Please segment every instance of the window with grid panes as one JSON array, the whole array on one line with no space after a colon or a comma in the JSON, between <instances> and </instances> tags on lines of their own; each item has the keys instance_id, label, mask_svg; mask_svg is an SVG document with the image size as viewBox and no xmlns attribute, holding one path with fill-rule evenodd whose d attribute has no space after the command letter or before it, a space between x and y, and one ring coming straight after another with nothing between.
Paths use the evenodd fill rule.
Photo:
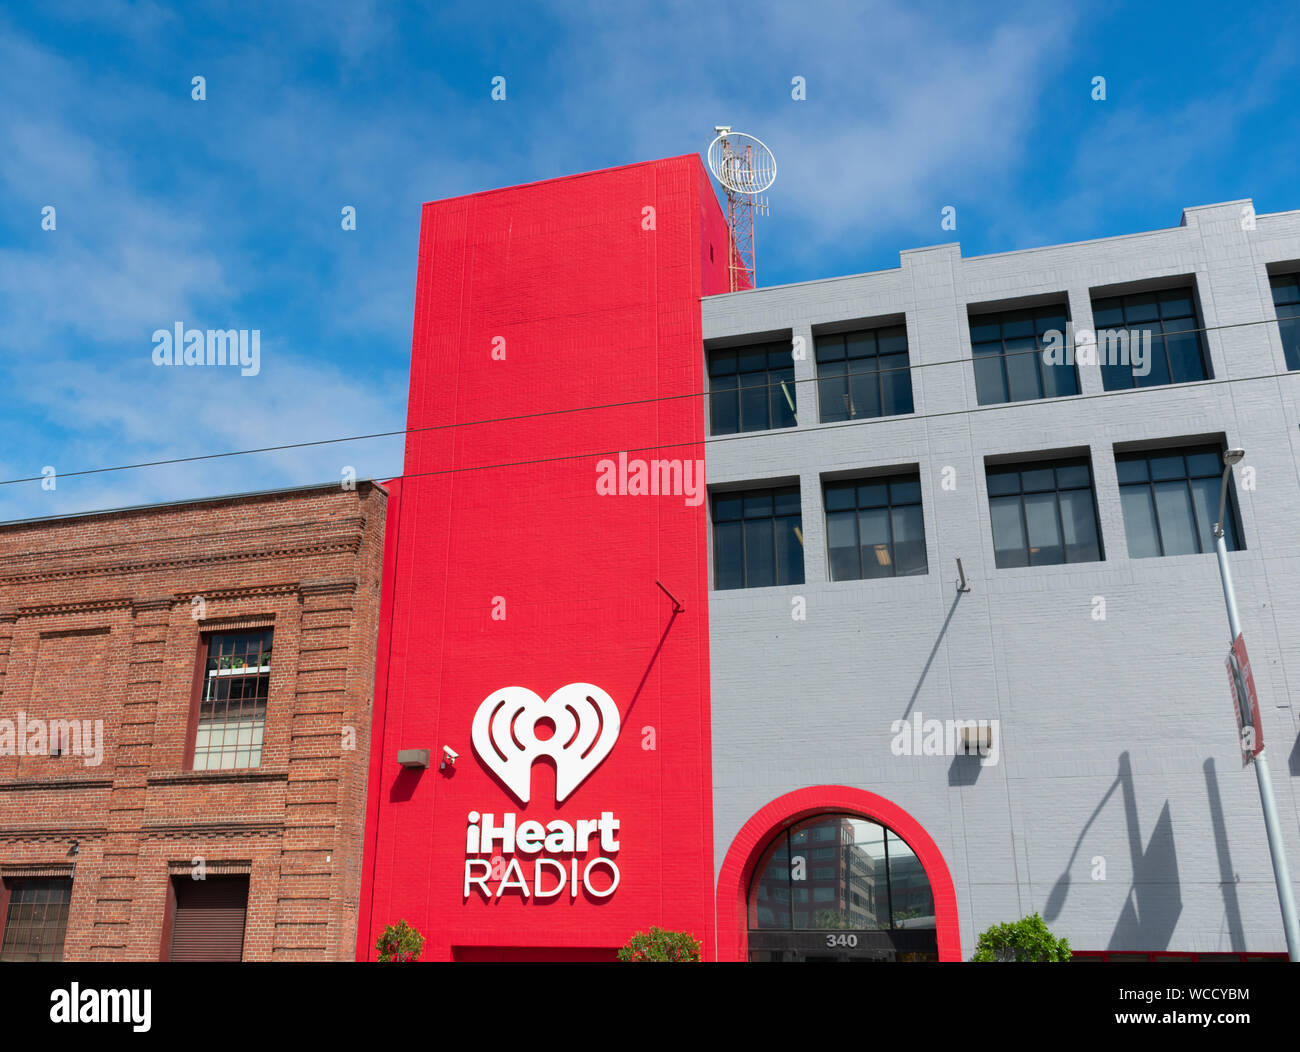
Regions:
<instances>
[{"instance_id":1,"label":"window with grid panes","mask_svg":"<svg viewBox=\"0 0 1300 1052\"><path fill-rule=\"evenodd\" d=\"M823 423L912 413L914 409L906 328L902 325L845 333L816 336L816 352L820 419Z\"/></svg>"},{"instance_id":2,"label":"window with grid panes","mask_svg":"<svg viewBox=\"0 0 1300 1052\"><path fill-rule=\"evenodd\" d=\"M926 574L927 564L920 484L917 474L827 483L824 488L831 581Z\"/></svg>"},{"instance_id":3,"label":"window with grid panes","mask_svg":"<svg viewBox=\"0 0 1300 1052\"><path fill-rule=\"evenodd\" d=\"M1085 457L1055 462L1049 461L987 468L986 473L996 566L1002 568L1096 561L1103 559L1089 462Z\"/></svg>"},{"instance_id":4,"label":"window with grid panes","mask_svg":"<svg viewBox=\"0 0 1300 1052\"><path fill-rule=\"evenodd\" d=\"M934 929L935 911L932 888L914 852L892 829L851 814L824 814L808 819L777 835L759 858L747 900L748 927L752 930L885 930L905 928ZM839 847L809 849L808 831L819 826L832 826ZM809 866L811 882L800 863L833 858L838 864L832 867ZM828 912L823 906L835 902L839 907Z\"/></svg>"},{"instance_id":5,"label":"window with grid panes","mask_svg":"<svg viewBox=\"0 0 1300 1052\"><path fill-rule=\"evenodd\" d=\"M795 486L718 494L713 499L715 589L745 588L804 583L802 523L799 488Z\"/></svg>"},{"instance_id":6,"label":"window with grid panes","mask_svg":"<svg viewBox=\"0 0 1300 1052\"><path fill-rule=\"evenodd\" d=\"M1068 316L1064 306L1041 307L975 315L970 318L970 330L978 403L982 405L1076 395L1080 390L1075 364L1049 364L1044 358L1043 350L1049 333L1059 333L1061 342L1066 339Z\"/></svg>"},{"instance_id":7,"label":"window with grid panes","mask_svg":"<svg viewBox=\"0 0 1300 1052\"><path fill-rule=\"evenodd\" d=\"M1210 379L1212 375L1192 286L1181 288L1095 299L1092 304L1097 353L1105 390L1109 391ZM1149 354L1141 365L1136 361L1133 348L1138 340L1145 346L1147 332L1149 336ZM1128 364L1124 364L1121 352L1127 348Z\"/></svg>"},{"instance_id":8,"label":"window with grid panes","mask_svg":"<svg viewBox=\"0 0 1300 1052\"><path fill-rule=\"evenodd\" d=\"M796 425L796 395L791 345L788 340L736 348L719 349L709 352L709 373L711 434L718 435L792 427Z\"/></svg>"},{"instance_id":9,"label":"window with grid panes","mask_svg":"<svg viewBox=\"0 0 1300 1052\"><path fill-rule=\"evenodd\" d=\"M4 922L3 938L0 942L0 962L61 961L68 918L72 882L70 878L11 878L5 881L10 896Z\"/></svg>"},{"instance_id":10,"label":"window with grid panes","mask_svg":"<svg viewBox=\"0 0 1300 1052\"><path fill-rule=\"evenodd\" d=\"M1300 370L1300 274L1273 275L1270 280L1278 325L1288 370Z\"/></svg>"},{"instance_id":11,"label":"window with grid panes","mask_svg":"<svg viewBox=\"0 0 1300 1052\"><path fill-rule=\"evenodd\" d=\"M1221 449L1212 446L1119 454L1115 460L1130 557L1139 558L1214 552L1213 524L1217 521L1224 463ZM1240 548L1234 513L1233 487L1230 478L1225 513L1225 545L1229 551Z\"/></svg>"},{"instance_id":12,"label":"window with grid panes","mask_svg":"<svg viewBox=\"0 0 1300 1052\"><path fill-rule=\"evenodd\" d=\"M259 767L261 758L269 684L273 632L269 629L213 635L209 637L195 736L193 766L195 770L233 769Z\"/></svg>"}]
</instances>

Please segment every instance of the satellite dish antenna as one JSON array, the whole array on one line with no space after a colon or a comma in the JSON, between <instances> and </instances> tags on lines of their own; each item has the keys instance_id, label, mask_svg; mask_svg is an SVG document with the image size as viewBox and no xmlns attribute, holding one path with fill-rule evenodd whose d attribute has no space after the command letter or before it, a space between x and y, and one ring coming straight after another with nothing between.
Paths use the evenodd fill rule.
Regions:
<instances>
[{"instance_id":1,"label":"satellite dish antenna","mask_svg":"<svg viewBox=\"0 0 1300 1052\"><path fill-rule=\"evenodd\" d=\"M729 126L715 126L716 137L708 148L707 158L710 171L727 192L728 209L730 290L734 291L755 286L754 213L768 214L768 199L759 196L773 184L776 176L776 162L770 149L756 137L741 133L734 133Z\"/></svg>"}]
</instances>

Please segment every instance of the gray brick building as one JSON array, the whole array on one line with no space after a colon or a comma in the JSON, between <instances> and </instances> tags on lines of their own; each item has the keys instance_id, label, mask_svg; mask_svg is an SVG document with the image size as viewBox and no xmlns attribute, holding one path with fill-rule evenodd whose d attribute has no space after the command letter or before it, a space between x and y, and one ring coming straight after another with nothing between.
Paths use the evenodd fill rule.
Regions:
<instances>
[{"instance_id":1,"label":"gray brick building","mask_svg":"<svg viewBox=\"0 0 1300 1052\"><path fill-rule=\"evenodd\" d=\"M842 786L892 801L928 832L951 873L963 958L987 926L1038 912L1079 951L1278 952L1285 947L1255 778L1241 761L1224 663L1230 637L1213 549L1204 550L1206 482L1191 478L1210 452L1240 445L1247 455L1234 474L1236 548L1230 557L1292 873L1300 863L1296 702L1300 700L1300 374L1287 366L1292 275L1300 271L1300 210L1256 216L1248 200L1186 209L1177 228L965 259L956 243L902 252L898 269L709 297L701 305L713 414L707 464L712 513L710 607L715 847L722 904L735 880L752 895L753 858L772 829L823 806L807 787ZM1115 323L1154 328L1168 370L1108 391L1100 364L1078 364L1076 380L1039 369L1037 382L1014 332L1066 311L1075 335ZM850 547L828 548L827 486L884 475L919 481L924 561L902 566L901 550L878 545L881 563L870 564L864 497L835 520L850 531L856 509L861 562ZM882 387L848 390L831 370L839 334L904 326L912 411ZM769 372L773 426L753 430L753 404L734 410L725 360L736 347L794 342L792 377ZM997 720L996 756L897 755L898 721ZM775 520L775 579L762 565L768 532L727 527L739 492L796 487L800 519ZM1086 482L1067 499L1062 471L1036 495L1026 474L1065 464ZM1066 532L1058 550L1035 543L1035 517L1045 514ZM1179 536L1178 510L1190 508L1202 538ZM1017 507L1029 537L994 539L994 507L1002 533L1015 532ZM1087 485L1094 506L1095 553L1086 534ZM780 537L798 523L793 554ZM869 343L883 368L884 336ZM958 592L958 558L970 590Z\"/></svg>"}]
</instances>

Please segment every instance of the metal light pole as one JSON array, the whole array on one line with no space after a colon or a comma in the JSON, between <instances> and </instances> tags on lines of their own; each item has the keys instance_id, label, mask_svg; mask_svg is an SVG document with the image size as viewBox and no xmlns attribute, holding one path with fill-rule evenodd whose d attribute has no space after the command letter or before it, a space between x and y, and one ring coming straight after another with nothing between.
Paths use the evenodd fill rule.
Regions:
<instances>
[{"instance_id":1,"label":"metal light pole","mask_svg":"<svg viewBox=\"0 0 1300 1052\"><path fill-rule=\"evenodd\" d=\"M1296 908L1265 750L1261 748L1254 762L1266 830L1290 962L1300 961L1300 926L1297 922ZM1233 585L1228 562L1224 528L1227 488L1232 466L1244 457L1244 449L1234 448L1226 451L1218 519L1213 528L1217 557L1233 643L1242 635ZM1253 725L1253 718L1249 710L1249 699L1240 696L1237 703L1243 708L1242 726Z\"/></svg>"}]
</instances>

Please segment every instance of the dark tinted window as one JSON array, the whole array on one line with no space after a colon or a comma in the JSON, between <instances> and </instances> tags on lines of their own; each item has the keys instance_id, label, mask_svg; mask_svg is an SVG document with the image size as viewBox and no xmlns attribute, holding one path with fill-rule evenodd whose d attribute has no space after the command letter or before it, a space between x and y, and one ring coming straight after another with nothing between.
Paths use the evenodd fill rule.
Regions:
<instances>
[{"instance_id":1,"label":"dark tinted window","mask_svg":"<svg viewBox=\"0 0 1300 1052\"><path fill-rule=\"evenodd\" d=\"M970 320L970 327L978 403L984 405L1078 394L1080 390L1076 366L1065 362L1063 353L1049 365L1043 352L1045 344L1065 348L1068 318L1065 306L1050 306L973 316Z\"/></svg>"},{"instance_id":2,"label":"dark tinted window","mask_svg":"<svg viewBox=\"0 0 1300 1052\"><path fill-rule=\"evenodd\" d=\"M826 483L825 498L828 549L831 579L835 581L922 574L927 572L926 548L919 479L917 475Z\"/></svg>"},{"instance_id":3,"label":"dark tinted window","mask_svg":"<svg viewBox=\"0 0 1300 1052\"><path fill-rule=\"evenodd\" d=\"M829 422L904 414L914 411L906 330L904 325L839 334L823 335L816 337L816 350L820 419Z\"/></svg>"},{"instance_id":4,"label":"dark tinted window","mask_svg":"<svg viewBox=\"0 0 1300 1052\"><path fill-rule=\"evenodd\" d=\"M1212 378L1192 287L1097 299L1092 304L1098 362L1101 366L1104 387L1107 391L1185 382Z\"/></svg>"},{"instance_id":5,"label":"dark tinted window","mask_svg":"<svg viewBox=\"0 0 1300 1052\"><path fill-rule=\"evenodd\" d=\"M787 341L713 351L709 353L711 434L718 435L796 426L796 396L791 344Z\"/></svg>"},{"instance_id":6,"label":"dark tinted window","mask_svg":"<svg viewBox=\"0 0 1300 1052\"><path fill-rule=\"evenodd\" d=\"M1197 447L1118 455L1115 460L1130 557L1137 558L1200 553L1214 551L1213 524L1217 521L1223 468L1222 451L1215 447ZM1239 548L1232 488L1230 479L1225 527L1225 546L1231 551Z\"/></svg>"},{"instance_id":7,"label":"dark tinted window","mask_svg":"<svg viewBox=\"0 0 1300 1052\"><path fill-rule=\"evenodd\" d=\"M1287 367L1290 371L1300 369L1300 274L1275 275L1271 279L1272 292Z\"/></svg>"},{"instance_id":8,"label":"dark tinted window","mask_svg":"<svg viewBox=\"0 0 1300 1052\"><path fill-rule=\"evenodd\" d=\"M1040 462L988 468L986 474L997 568L1095 561L1103 559L1090 468L1086 458L1058 462Z\"/></svg>"},{"instance_id":9,"label":"dark tinted window","mask_svg":"<svg viewBox=\"0 0 1300 1052\"><path fill-rule=\"evenodd\" d=\"M713 502L715 589L728 589L804 583L802 523L799 488L795 486L714 495Z\"/></svg>"}]
</instances>

